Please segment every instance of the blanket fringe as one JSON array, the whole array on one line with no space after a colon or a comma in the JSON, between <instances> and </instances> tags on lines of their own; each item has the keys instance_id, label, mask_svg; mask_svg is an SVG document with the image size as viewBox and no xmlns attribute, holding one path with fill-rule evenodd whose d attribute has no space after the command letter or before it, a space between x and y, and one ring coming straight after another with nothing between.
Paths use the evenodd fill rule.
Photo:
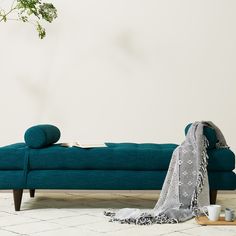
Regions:
<instances>
[{"instance_id":1,"label":"blanket fringe","mask_svg":"<svg viewBox=\"0 0 236 236\"><path fill-rule=\"evenodd\" d=\"M209 158L207 154L207 147L209 146L209 142L206 137L207 136L203 135L203 149L201 154L202 156L199 170L197 180L197 184L195 188L191 202L190 208L193 210L193 214L194 216L198 216L200 213L200 211L198 205L198 199L199 195L202 191L204 184L205 174L206 176L207 170L208 160Z\"/></svg>"},{"instance_id":2,"label":"blanket fringe","mask_svg":"<svg viewBox=\"0 0 236 236\"><path fill-rule=\"evenodd\" d=\"M113 212L108 211L104 211L104 215L107 216L111 217L112 218L108 221L111 222L118 222L122 224L129 224L142 225L161 224L171 224L178 223L178 221L177 219L169 218L163 213L155 217L149 214L144 213L139 217L137 219L133 218L123 219L119 219L115 218L115 213Z\"/></svg>"}]
</instances>

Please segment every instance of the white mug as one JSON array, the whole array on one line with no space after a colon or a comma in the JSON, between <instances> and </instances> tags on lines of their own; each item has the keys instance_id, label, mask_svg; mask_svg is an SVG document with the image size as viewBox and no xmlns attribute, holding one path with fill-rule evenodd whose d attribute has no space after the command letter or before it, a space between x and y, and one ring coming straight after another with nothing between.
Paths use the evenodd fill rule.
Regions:
<instances>
[{"instance_id":1,"label":"white mug","mask_svg":"<svg viewBox=\"0 0 236 236\"><path fill-rule=\"evenodd\" d=\"M207 216L210 221L217 221L219 219L221 210L221 206L219 205L208 205L210 206L206 206L202 209L204 214ZM203 209L206 208L208 213L207 215L206 211Z\"/></svg>"}]
</instances>

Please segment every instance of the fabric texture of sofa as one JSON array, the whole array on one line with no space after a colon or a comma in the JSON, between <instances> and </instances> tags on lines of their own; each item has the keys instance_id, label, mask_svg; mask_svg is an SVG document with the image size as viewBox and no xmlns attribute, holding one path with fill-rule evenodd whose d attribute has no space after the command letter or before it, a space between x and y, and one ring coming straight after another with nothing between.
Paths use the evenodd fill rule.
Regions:
<instances>
[{"instance_id":1,"label":"fabric texture of sofa","mask_svg":"<svg viewBox=\"0 0 236 236\"><path fill-rule=\"evenodd\" d=\"M20 210L21 201L23 189L29 189L33 198L35 189L75 189L108 190L160 190L164 181L172 154L178 144L160 144L146 143L142 144L130 143L106 143L107 147L88 148L70 147L64 147L59 144L46 143L46 147L36 148L28 147L27 142L9 145L0 148L0 189L13 189L16 210ZM233 171L235 167L235 157L233 152L229 148L219 149L216 148L216 140L214 135L214 131L205 129L204 132L209 141L208 156L209 156L208 167L209 182L211 191L211 201L215 202L217 190L236 190L236 175ZM186 133L189 127L186 127Z\"/></svg>"}]
</instances>

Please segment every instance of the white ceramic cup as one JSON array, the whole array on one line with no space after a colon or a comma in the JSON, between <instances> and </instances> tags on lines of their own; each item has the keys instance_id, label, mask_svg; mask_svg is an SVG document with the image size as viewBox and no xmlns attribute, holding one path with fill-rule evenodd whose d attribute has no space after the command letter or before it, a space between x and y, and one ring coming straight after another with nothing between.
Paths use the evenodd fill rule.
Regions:
<instances>
[{"instance_id":1,"label":"white ceramic cup","mask_svg":"<svg viewBox=\"0 0 236 236\"><path fill-rule=\"evenodd\" d=\"M217 221L219 219L221 210L221 206L219 205L211 205L203 207L203 213L207 216L210 221ZM206 213L205 209L206 207L207 211Z\"/></svg>"}]
</instances>

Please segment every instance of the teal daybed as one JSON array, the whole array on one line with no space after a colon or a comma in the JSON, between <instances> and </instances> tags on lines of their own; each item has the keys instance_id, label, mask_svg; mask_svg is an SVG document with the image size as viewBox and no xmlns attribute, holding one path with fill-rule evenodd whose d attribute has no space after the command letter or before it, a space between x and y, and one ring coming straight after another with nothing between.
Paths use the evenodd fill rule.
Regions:
<instances>
[{"instance_id":1,"label":"teal daybed","mask_svg":"<svg viewBox=\"0 0 236 236\"><path fill-rule=\"evenodd\" d=\"M31 197L34 197L35 189L71 189L116 190L160 190L164 181L171 157L172 153L177 146L176 144L157 144L147 143L143 144L125 143L107 143L107 147L100 147L87 149L75 147L64 147L59 144L52 144L58 141L61 132L54 126L48 125L40 125L29 128L25 134L25 143L20 143L14 144L0 148L0 189L12 189L14 195L15 211L20 210L21 201L23 189L29 189ZM229 149L216 149L216 136L214 130L206 127L204 132L210 143L208 150L209 162L208 167L211 202L215 202L217 190L236 190L236 176L233 170L235 167L235 157L233 152Z\"/></svg>"}]
</instances>

